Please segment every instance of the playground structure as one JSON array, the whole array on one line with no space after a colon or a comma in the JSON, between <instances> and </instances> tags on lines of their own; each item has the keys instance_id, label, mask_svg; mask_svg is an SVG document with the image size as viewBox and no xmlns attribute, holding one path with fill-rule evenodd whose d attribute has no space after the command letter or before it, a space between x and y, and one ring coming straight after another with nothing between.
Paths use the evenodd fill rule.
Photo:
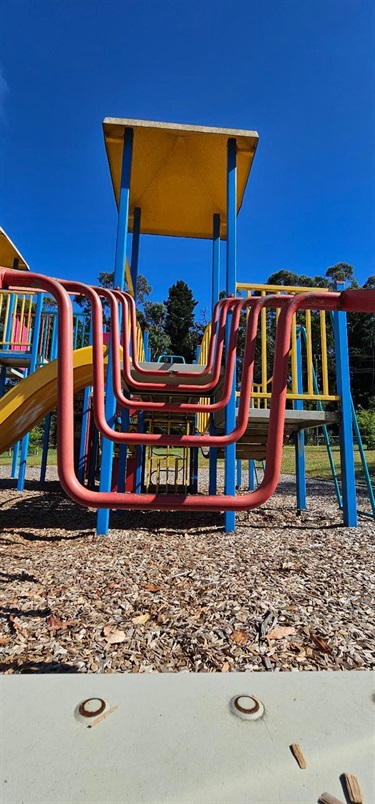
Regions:
<instances>
[{"instance_id":1,"label":"playground structure","mask_svg":"<svg viewBox=\"0 0 375 804\"><path fill-rule=\"evenodd\" d=\"M256 132L110 119L104 120L104 136L118 212L114 289L93 288L78 282L58 280L32 273L10 247L10 256L0 258L0 320L1 326L0 453L22 440L18 488L22 490L25 477L28 431L58 405L58 468L61 485L75 502L98 509L97 533L108 533L110 509L224 510L226 531L235 528L235 511L252 509L266 501L279 483L283 444L290 435L296 436L297 508L306 508L303 430L339 422L340 430L343 514L346 525L357 524L349 369L345 313L349 311L366 312L375 311L375 290L363 290L292 288L237 284L236 275L236 222L259 138ZM152 363L135 318L140 233L179 237L212 238L212 321L206 330L196 364L185 364L179 356L164 356ZM74 393L84 391L81 436L78 465L74 455ZM209 448L209 494L198 494L198 450ZM236 495L236 461L250 460L249 493ZM331 325L336 353L336 378L329 377L327 354L327 327ZM221 241L226 241L226 298L219 301ZM217 460L225 458L225 493L217 494ZM254 489L254 460L266 460L263 481ZM82 296L92 311L85 317L75 311L72 298ZM103 333L103 298L110 305L110 332ZM242 314L246 315L244 353L239 352L238 337ZM49 430L46 423L40 479L44 479ZM18 384L7 391L6 382L16 368ZM53 313L44 308L45 293L54 300ZM126 257L128 233L132 234L130 266ZM312 361L318 352L320 388ZM337 412L324 410L324 403L337 402ZM123 293L125 271L130 293ZM237 388L239 363L242 369ZM99 468L99 488L95 480Z\"/></svg>"}]
</instances>

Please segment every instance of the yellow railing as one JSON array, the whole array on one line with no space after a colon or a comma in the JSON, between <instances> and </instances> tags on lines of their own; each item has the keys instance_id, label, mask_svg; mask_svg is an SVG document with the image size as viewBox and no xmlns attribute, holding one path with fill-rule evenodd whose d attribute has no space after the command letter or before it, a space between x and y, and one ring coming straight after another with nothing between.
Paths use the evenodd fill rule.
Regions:
<instances>
[{"instance_id":1,"label":"yellow railing","mask_svg":"<svg viewBox=\"0 0 375 804\"><path fill-rule=\"evenodd\" d=\"M169 446L162 447L146 446L144 482L146 493L153 489L158 493L161 486L168 493L188 492L190 481L190 449L185 447L180 449ZM161 431L170 435L176 427L181 428L181 419L178 417L166 419L162 417L158 418L146 418L147 431L151 433ZM184 433L189 436L192 432L193 418L184 421Z\"/></svg>"},{"instance_id":2,"label":"yellow railing","mask_svg":"<svg viewBox=\"0 0 375 804\"><path fill-rule=\"evenodd\" d=\"M140 362L144 362L145 360L144 344L143 335L139 322L137 321L136 333L137 349L137 360Z\"/></svg>"},{"instance_id":3,"label":"yellow railing","mask_svg":"<svg viewBox=\"0 0 375 804\"><path fill-rule=\"evenodd\" d=\"M314 313L310 310L298 312L298 326L304 326L307 340L303 342L302 353L303 367L302 378L298 378L297 357L297 317L293 317L291 337L291 362L289 384L287 399L292 400L317 401L323 402L336 401L340 399L334 386L330 387L328 368L327 341L327 323L325 310ZM275 316L275 312L264 308L261 312L260 334L261 340L260 381L254 384L252 394L253 404L267 408L271 399L272 391L269 387L272 383L272 376L269 376L269 368L273 363L273 344L272 339L267 338L268 326L271 316ZM305 292L327 292L327 288L304 287L238 283L237 288L238 293L245 291L247 297L254 295L263 297L272 294L280 295L285 293L293 295ZM314 360L318 360L319 368L320 394L315 393L313 376L314 366ZM312 321L312 316L319 316L319 332L313 332ZM303 380L304 385L302 391L298 393L299 383ZM276 322L280 311L276 309Z\"/></svg>"},{"instance_id":4,"label":"yellow railing","mask_svg":"<svg viewBox=\"0 0 375 804\"><path fill-rule=\"evenodd\" d=\"M211 335L211 321L206 327L203 335L198 358L197 364L206 365L208 361L208 354ZM204 433L207 429L209 424L210 414L200 413L197 416L197 428L200 433ZM199 404L208 404L210 399L202 396L199 400Z\"/></svg>"}]
</instances>

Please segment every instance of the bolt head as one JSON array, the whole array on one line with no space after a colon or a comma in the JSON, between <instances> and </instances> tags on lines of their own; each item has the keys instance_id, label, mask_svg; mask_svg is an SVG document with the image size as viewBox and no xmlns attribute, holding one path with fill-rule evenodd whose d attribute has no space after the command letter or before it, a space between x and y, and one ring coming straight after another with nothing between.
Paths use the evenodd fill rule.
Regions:
<instances>
[{"instance_id":1,"label":"bolt head","mask_svg":"<svg viewBox=\"0 0 375 804\"><path fill-rule=\"evenodd\" d=\"M242 694L232 697L230 704L231 712L241 719L251 721L257 720L263 717L265 709L263 704L255 696L251 696L247 694Z\"/></svg>"}]
</instances>

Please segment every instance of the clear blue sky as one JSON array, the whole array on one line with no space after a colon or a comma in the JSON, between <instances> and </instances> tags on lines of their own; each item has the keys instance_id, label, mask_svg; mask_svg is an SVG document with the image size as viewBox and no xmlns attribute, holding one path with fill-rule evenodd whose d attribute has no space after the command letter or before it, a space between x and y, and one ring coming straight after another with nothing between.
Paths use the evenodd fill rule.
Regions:
<instances>
[{"instance_id":1,"label":"clear blue sky","mask_svg":"<svg viewBox=\"0 0 375 804\"><path fill-rule=\"evenodd\" d=\"M113 269L116 228L116 211L100 126L105 115L254 129L259 132L260 140L239 221L238 279L264 281L270 273L281 268L314 275L340 261L352 263L359 283L375 272L374 209L375 174L374 119L374 3L363 0L103 0L2 0L0 64L1 197L0 222L21 250L32 269L52 275L95 282L99 271ZM208 304L210 281L210 245L206 242L142 238L140 271L148 277L155 301L166 298L169 286L180 277L188 282L201 306Z\"/></svg>"}]
</instances>

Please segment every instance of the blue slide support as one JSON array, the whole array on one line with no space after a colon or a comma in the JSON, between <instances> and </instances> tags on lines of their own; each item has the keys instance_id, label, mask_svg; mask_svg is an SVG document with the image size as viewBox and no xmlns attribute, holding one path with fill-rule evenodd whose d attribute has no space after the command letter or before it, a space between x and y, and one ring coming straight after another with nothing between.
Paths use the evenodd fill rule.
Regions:
<instances>
[{"instance_id":1,"label":"blue slide support","mask_svg":"<svg viewBox=\"0 0 375 804\"><path fill-rule=\"evenodd\" d=\"M211 299L212 313L216 303L219 299L220 289L220 214L213 214L213 238L212 261L212 294ZM217 458L218 452L217 448L210 448L209 453L209 495L216 495L217 491ZM210 420L210 434L215 435L214 417L211 413Z\"/></svg>"},{"instance_id":2,"label":"blue slide support","mask_svg":"<svg viewBox=\"0 0 375 804\"><path fill-rule=\"evenodd\" d=\"M303 430L296 433L295 448L296 483L297 509L299 512L306 509L307 505L306 500L306 477L305 454L305 434ZM296 356L297 360L297 393L302 395L303 391L302 356L302 334L300 328L297 328L296 348L297 352ZM294 400L294 410L303 410L303 400Z\"/></svg>"},{"instance_id":3,"label":"blue slide support","mask_svg":"<svg viewBox=\"0 0 375 804\"><path fill-rule=\"evenodd\" d=\"M42 459L41 461L40 480L41 484L45 482L49 444L50 429L52 412L47 414L45 420L43 434ZM53 325L51 344L49 357L50 361L56 360L57 354L57 315L55 315ZM45 339L43 347L43 354L45 354L46 341ZM47 333L47 328L44 329Z\"/></svg>"},{"instance_id":4,"label":"blue slide support","mask_svg":"<svg viewBox=\"0 0 375 804\"><path fill-rule=\"evenodd\" d=\"M227 250L226 273L226 296L236 295L237 222L237 176L236 157L237 147L235 139L231 138L228 140L227 161ZM235 496L235 476L236 444L231 444L225 448L225 495ZM225 410L225 434L231 432L235 428L236 414L236 370L234 372L231 395ZM235 531L236 523L235 512L227 511L224 516L225 532ZM227 349L229 343L230 321L231 315L229 315L226 330L226 341Z\"/></svg>"},{"instance_id":5,"label":"blue slide support","mask_svg":"<svg viewBox=\"0 0 375 804\"><path fill-rule=\"evenodd\" d=\"M255 485L255 480L254 476L255 472L255 462L252 458L248 463L248 483L249 489L250 491L254 491Z\"/></svg>"},{"instance_id":6,"label":"blue slide support","mask_svg":"<svg viewBox=\"0 0 375 804\"><path fill-rule=\"evenodd\" d=\"M120 192L114 276L114 286L124 289L124 280L129 212L131 171L134 133L132 129L126 128L124 134L124 140ZM112 482L112 473L114 449L114 443L103 437L102 442L102 455L99 490L105 492L110 491ZM115 427L116 407L116 401L113 390L112 375L111 342L109 348L106 389L105 412L108 423L111 427ZM109 509L99 509L97 516L97 535L107 535L109 528L109 519L110 513Z\"/></svg>"},{"instance_id":7,"label":"blue slide support","mask_svg":"<svg viewBox=\"0 0 375 804\"><path fill-rule=\"evenodd\" d=\"M29 371L30 374L36 370L38 357L38 350L41 327L41 316L44 299L44 293L38 293L37 297L34 322L34 327L32 335L32 341L30 362ZM18 491L23 491L25 482L26 470L30 433L27 433L22 440L21 445L21 450L17 488Z\"/></svg>"},{"instance_id":8,"label":"blue slide support","mask_svg":"<svg viewBox=\"0 0 375 804\"><path fill-rule=\"evenodd\" d=\"M335 311L333 315L336 358L336 374L337 390L341 398L340 445L342 484L343 516L345 525L353 527L357 526L356 486L355 481L354 453L353 442L352 417L348 342L347 329L347 317L344 311ZM340 292L345 289L345 283L336 283L336 290Z\"/></svg>"}]
</instances>

